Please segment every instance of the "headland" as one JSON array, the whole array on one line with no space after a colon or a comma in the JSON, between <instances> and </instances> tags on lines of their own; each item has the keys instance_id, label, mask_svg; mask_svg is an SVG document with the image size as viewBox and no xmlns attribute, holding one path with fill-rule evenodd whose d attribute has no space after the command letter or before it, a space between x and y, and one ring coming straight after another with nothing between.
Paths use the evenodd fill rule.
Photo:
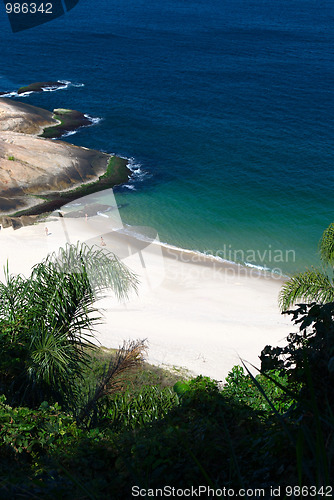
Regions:
<instances>
[{"instance_id":1,"label":"headland","mask_svg":"<svg viewBox=\"0 0 334 500\"><path fill-rule=\"evenodd\" d=\"M61 136L66 130L72 130L88 124L86 115L73 110L59 109L52 112L3 97L0 100L0 216L10 216L35 215L53 210L76 197L127 182L131 172L127 167L127 159L90 149L73 145L63 141L55 141L50 138ZM43 137L44 133L48 138Z\"/></svg>"}]
</instances>

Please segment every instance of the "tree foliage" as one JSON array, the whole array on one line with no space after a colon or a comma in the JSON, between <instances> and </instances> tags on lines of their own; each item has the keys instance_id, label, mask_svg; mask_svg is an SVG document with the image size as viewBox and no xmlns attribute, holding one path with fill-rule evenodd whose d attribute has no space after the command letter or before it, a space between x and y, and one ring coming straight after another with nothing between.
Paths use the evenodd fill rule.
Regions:
<instances>
[{"instance_id":1,"label":"tree foliage","mask_svg":"<svg viewBox=\"0 0 334 500\"><path fill-rule=\"evenodd\" d=\"M89 358L87 348L94 348L93 339L93 328L100 320L100 316L94 304L95 300L102 297L105 291L111 288L119 299L126 298L130 291L137 288L137 277L113 254L78 243L77 245L68 245L57 253L50 254L45 260L34 267L29 278L10 275L7 268L5 283L0 283L0 389L13 404L39 405L43 400L56 401L62 404L75 404L78 396L77 390L78 380L82 375L82 366L87 364Z\"/></svg>"},{"instance_id":2,"label":"tree foliage","mask_svg":"<svg viewBox=\"0 0 334 500\"><path fill-rule=\"evenodd\" d=\"M319 245L320 255L323 262L333 267L334 265L334 223L331 223L327 229L324 232L320 241Z\"/></svg>"},{"instance_id":3,"label":"tree foliage","mask_svg":"<svg viewBox=\"0 0 334 500\"><path fill-rule=\"evenodd\" d=\"M305 302L309 302L325 303L334 301L334 285L333 278L328 275L328 267L333 276L334 256L334 223L332 223L324 232L319 243L319 250L323 265L323 269L308 269L304 272L292 276L283 286L279 295L279 305L282 311L285 311L299 300Z\"/></svg>"},{"instance_id":4,"label":"tree foliage","mask_svg":"<svg viewBox=\"0 0 334 500\"><path fill-rule=\"evenodd\" d=\"M287 345L283 347L275 347L267 346L263 349L260 357L262 371L266 371L276 369L287 375L291 381L302 385L303 391L310 390L310 382L316 395L317 401L321 406L328 403L334 406L334 301L323 305L314 303L309 305L301 304L295 309L287 312L292 318L299 330L290 334L287 338Z\"/></svg>"},{"instance_id":5,"label":"tree foliage","mask_svg":"<svg viewBox=\"0 0 334 500\"><path fill-rule=\"evenodd\" d=\"M261 353L262 371L277 369L288 376L290 392L294 390L296 403L289 412L289 418L291 422L295 422L296 450L299 480L301 484L307 484L330 485L334 472L334 322L334 302L321 305L313 303L309 305L303 304L294 310L286 313L292 315L295 325L299 325L299 331L292 333L288 336L288 344L283 347L276 347L266 346Z\"/></svg>"}]
</instances>

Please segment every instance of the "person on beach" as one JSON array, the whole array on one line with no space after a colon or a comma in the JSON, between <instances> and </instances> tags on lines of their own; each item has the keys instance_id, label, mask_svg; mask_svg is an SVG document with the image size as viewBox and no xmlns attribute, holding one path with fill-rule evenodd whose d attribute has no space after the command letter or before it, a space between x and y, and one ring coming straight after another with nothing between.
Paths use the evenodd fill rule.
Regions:
<instances>
[{"instance_id":1,"label":"person on beach","mask_svg":"<svg viewBox=\"0 0 334 500\"><path fill-rule=\"evenodd\" d=\"M85 218L86 223L88 219L88 215L86 212L85 217Z\"/></svg>"},{"instance_id":2,"label":"person on beach","mask_svg":"<svg viewBox=\"0 0 334 500\"><path fill-rule=\"evenodd\" d=\"M47 227L45 227L45 233L47 237L49 234L49 232Z\"/></svg>"},{"instance_id":3,"label":"person on beach","mask_svg":"<svg viewBox=\"0 0 334 500\"><path fill-rule=\"evenodd\" d=\"M102 236L101 237L101 246L106 246L106 244Z\"/></svg>"}]
</instances>

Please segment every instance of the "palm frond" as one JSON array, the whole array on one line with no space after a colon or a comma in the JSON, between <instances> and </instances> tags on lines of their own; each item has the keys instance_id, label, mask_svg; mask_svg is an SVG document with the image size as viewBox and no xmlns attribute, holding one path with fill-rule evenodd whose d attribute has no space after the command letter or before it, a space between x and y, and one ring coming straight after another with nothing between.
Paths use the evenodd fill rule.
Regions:
<instances>
[{"instance_id":1,"label":"palm frond","mask_svg":"<svg viewBox=\"0 0 334 500\"><path fill-rule=\"evenodd\" d=\"M124 342L123 346L117 351L116 358L110 361L109 366L105 368L105 370L93 393L89 397L87 403L81 412L78 418L79 421L83 421L89 417L96 405L97 401L108 394L112 394L118 391L122 388L122 376L124 372L128 372L140 366L144 360L143 355L147 348L146 341L144 340L138 340L134 341Z\"/></svg>"},{"instance_id":2,"label":"palm frond","mask_svg":"<svg viewBox=\"0 0 334 500\"><path fill-rule=\"evenodd\" d=\"M329 277L323 272L320 270L315 269L313 270L307 270L292 277L283 286L279 295L279 305L281 310L285 311L299 300L303 300L309 303L314 301L318 303L324 303L334 301L334 289L333 284Z\"/></svg>"},{"instance_id":3,"label":"palm frond","mask_svg":"<svg viewBox=\"0 0 334 500\"><path fill-rule=\"evenodd\" d=\"M15 321L27 308L27 301L30 294L31 282L20 275L14 276L6 275L6 283L0 282L0 320L4 319L8 321Z\"/></svg>"},{"instance_id":4,"label":"palm frond","mask_svg":"<svg viewBox=\"0 0 334 500\"><path fill-rule=\"evenodd\" d=\"M95 246L90 247L84 243L79 242L75 245L68 244L57 252L51 254L41 263L36 265L33 269L32 278L38 281L41 280L45 281L49 277L44 275L45 271L57 274L75 275L78 282L78 286L85 285L88 290L89 286L94 294L107 289L112 289L118 299L126 299L131 290L137 291L138 281L137 276L127 268L127 266L120 262L116 255L109 251Z\"/></svg>"},{"instance_id":5,"label":"palm frond","mask_svg":"<svg viewBox=\"0 0 334 500\"><path fill-rule=\"evenodd\" d=\"M321 258L324 263L330 265L334 266L334 223L331 223L327 229L325 230L319 243L319 249Z\"/></svg>"},{"instance_id":6,"label":"palm frond","mask_svg":"<svg viewBox=\"0 0 334 500\"><path fill-rule=\"evenodd\" d=\"M91 248L78 242L77 245L68 245L63 249L48 256L33 268L30 278L10 275L7 267L5 283L0 283L0 327L4 333L0 347L0 353L7 362L13 364L14 368L10 373L19 372L12 392L17 400L35 403L41 398L57 400L75 400L76 382L82 372L82 368L88 361L88 349L94 348L93 339L93 327L101 319L94 304L95 300L103 295L105 291L112 289L118 299L125 299L131 290L137 290L138 278L113 254L95 247ZM135 348L131 358L125 358L116 371L120 371L122 366L131 365L131 359L135 359ZM18 357L15 349L11 347L12 343L21 347Z\"/></svg>"}]
</instances>

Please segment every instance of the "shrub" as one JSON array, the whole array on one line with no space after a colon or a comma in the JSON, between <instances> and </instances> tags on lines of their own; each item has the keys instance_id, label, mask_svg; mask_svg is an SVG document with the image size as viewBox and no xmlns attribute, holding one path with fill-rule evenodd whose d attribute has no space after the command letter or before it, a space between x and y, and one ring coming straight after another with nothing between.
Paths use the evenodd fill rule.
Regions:
<instances>
[{"instance_id":1,"label":"shrub","mask_svg":"<svg viewBox=\"0 0 334 500\"><path fill-rule=\"evenodd\" d=\"M52 449L59 441L63 441L73 437L76 438L82 433L78 427L73 416L63 412L57 403L50 407L47 402L43 402L38 409L34 410L24 407L14 408L6 404L6 400L5 396L0 396L0 442L6 448L9 453L28 454L34 453L35 455L42 452L47 449ZM1 455L5 449L1 446Z\"/></svg>"},{"instance_id":2,"label":"shrub","mask_svg":"<svg viewBox=\"0 0 334 500\"><path fill-rule=\"evenodd\" d=\"M226 378L222 393L226 397L228 397L239 403L247 405L257 411L264 412L272 412L272 407L253 381L249 374L245 374L244 369L240 366L234 366ZM254 378L260 385L273 406L278 412L283 413L288 410L293 403L290 395L287 395L283 388L288 386L288 375L277 370L273 370L265 373L271 378L266 377L264 374L259 374Z\"/></svg>"},{"instance_id":3,"label":"shrub","mask_svg":"<svg viewBox=\"0 0 334 500\"><path fill-rule=\"evenodd\" d=\"M274 368L287 375L289 383L288 388L294 390L298 389L296 406L292 410L289 416L294 425L298 475L300 484L314 484L320 486L330 485L330 477L334 477L334 373L333 369L334 353L334 302L322 305L314 304L300 304L295 310L286 312L293 316L294 323L299 326L299 331L292 333L288 336L288 344L284 347L276 347L266 346L261 353L262 368L265 370Z\"/></svg>"}]
</instances>

